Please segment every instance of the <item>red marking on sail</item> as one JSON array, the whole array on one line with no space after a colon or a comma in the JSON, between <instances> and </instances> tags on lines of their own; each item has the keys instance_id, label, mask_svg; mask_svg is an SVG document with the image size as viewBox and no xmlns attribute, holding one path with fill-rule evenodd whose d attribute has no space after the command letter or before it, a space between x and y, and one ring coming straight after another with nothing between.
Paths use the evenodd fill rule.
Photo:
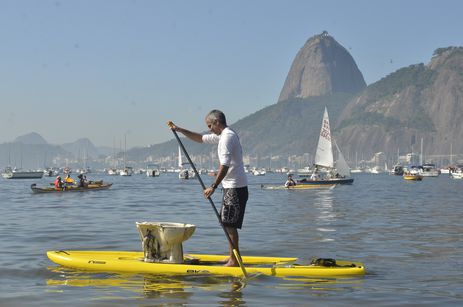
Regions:
<instances>
[{"instance_id":1,"label":"red marking on sail","mask_svg":"<svg viewBox=\"0 0 463 307\"><path fill-rule=\"evenodd\" d=\"M320 136L328 140L329 141L331 141L330 130L329 121L325 120L323 122L323 126L321 131Z\"/></svg>"}]
</instances>

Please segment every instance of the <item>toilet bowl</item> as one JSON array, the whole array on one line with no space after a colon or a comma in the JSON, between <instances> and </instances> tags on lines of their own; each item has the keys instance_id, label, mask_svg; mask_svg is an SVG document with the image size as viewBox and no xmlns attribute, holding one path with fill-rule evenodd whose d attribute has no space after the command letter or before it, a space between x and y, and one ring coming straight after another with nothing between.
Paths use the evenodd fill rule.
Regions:
<instances>
[{"instance_id":1,"label":"toilet bowl","mask_svg":"<svg viewBox=\"0 0 463 307\"><path fill-rule=\"evenodd\" d=\"M183 263L183 250L182 243L191 237L197 227L192 224L161 222L136 222L136 225L139 232L142 243L142 247L144 252L144 262L151 262Z\"/></svg>"}]
</instances>

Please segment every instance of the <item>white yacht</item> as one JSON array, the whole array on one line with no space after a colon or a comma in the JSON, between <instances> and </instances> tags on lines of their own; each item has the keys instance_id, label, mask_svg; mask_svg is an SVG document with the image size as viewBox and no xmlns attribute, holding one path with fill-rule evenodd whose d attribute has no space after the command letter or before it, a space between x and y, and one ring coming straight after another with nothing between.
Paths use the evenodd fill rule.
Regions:
<instances>
[{"instance_id":1,"label":"white yacht","mask_svg":"<svg viewBox=\"0 0 463 307\"><path fill-rule=\"evenodd\" d=\"M42 178L45 172L41 171L25 171L14 168L13 170L11 167L6 167L2 173L2 177L6 179L31 179Z\"/></svg>"},{"instance_id":2,"label":"white yacht","mask_svg":"<svg viewBox=\"0 0 463 307\"><path fill-rule=\"evenodd\" d=\"M423 164L421 169L420 170L420 174L424 177L438 177L439 175L439 171L434 164L428 163L427 164Z\"/></svg>"}]
</instances>

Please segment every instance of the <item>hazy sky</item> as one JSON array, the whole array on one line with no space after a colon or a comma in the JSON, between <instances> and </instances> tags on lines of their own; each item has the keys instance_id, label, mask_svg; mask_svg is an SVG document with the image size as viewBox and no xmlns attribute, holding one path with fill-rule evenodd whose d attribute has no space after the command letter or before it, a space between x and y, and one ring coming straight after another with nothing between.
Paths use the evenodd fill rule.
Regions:
<instances>
[{"instance_id":1,"label":"hazy sky","mask_svg":"<svg viewBox=\"0 0 463 307\"><path fill-rule=\"evenodd\" d=\"M170 119L184 127L199 131L205 131L204 116L211 108L223 109L230 124L276 102L294 57L307 39L325 30L350 52L369 85L399 68L413 64L429 62L436 47L463 46L463 1L390 0L378 1L335 1L281 0L205 1L75 0L71 1L23 0L0 0L0 143L13 141L17 136L38 131L49 143L60 144L87 137L97 145L118 146L127 134L127 147L144 146L169 140L173 136L165 123Z\"/></svg>"}]
</instances>

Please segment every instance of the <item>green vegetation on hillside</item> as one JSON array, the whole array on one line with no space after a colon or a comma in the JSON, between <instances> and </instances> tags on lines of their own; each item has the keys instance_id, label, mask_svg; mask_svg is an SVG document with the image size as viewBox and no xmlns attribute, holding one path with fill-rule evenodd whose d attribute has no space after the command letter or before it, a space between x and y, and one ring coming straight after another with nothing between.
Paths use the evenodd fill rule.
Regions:
<instances>
[{"instance_id":1,"label":"green vegetation on hillside","mask_svg":"<svg viewBox=\"0 0 463 307\"><path fill-rule=\"evenodd\" d=\"M410 118L405 121L401 121L400 119L387 116L374 112L364 112L362 107L357 107L353 110L352 115L349 119L344 120L339 124L339 129L352 125L380 126L387 132L403 129L404 127L418 130L424 132L431 132L436 130L432 122L432 121L421 106L417 106Z\"/></svg>"},{"instance_id":2,"label":"green vegetation on hillside","mask_svg":"<svg viewBox=\"0 0 463 307\"><path fill-rule=\"evenodd\" d=\"M449 46L451 47L439 48L438 48L434 51L433 56L438 56L442 55L445 52L451 50L456 50L463 51L463 47Z\"/></svg>"},{"instance_id":3,"label":"green vegetation on hillside","mask_svg":"<svg viewBox=\"0 0 463 307\"><path fill-rule=\"evenodd\" d=\"M392 95L408 87L413 86L421 88L431 85L437 75L435 71L427 68L424 64L420 63L421 64L412 65L408 67L400 69L366 88L366 106L388 96Z\"/></svg>"},{"instance_id":4,"label":"green vegetation on hillside","mask_svg":"<svg viewBox=\"0 0 463 307\"><path fill-rule=\"evenodd\" d=\"M252 114L231 126L239 132L242 141L244 150L251 153L255 153L260 155L272 153L273 154L301 154L306 152L313 153L317 141L325 105L327 107L333 128L339 115L352 95L348 94L336 94L321 97L312 97L303 99L299 98L295 98L277 103Z\"/></svg>"},{"instance_id":5,"label":"green vegetation on hillside","mask_svg":"<svg viewBox=\"0 0 463 307\"><path fill-rule=\"evenodd\" d=\"M392 131L401 127L401 123L399 119L384 116L383 114L377 113L368 112L364 112L362 108L357 107L354 111L352 116L348 119L341 122L339 126L339 129L352 125L357 125L378 126L382 126L386 132Z\"/></svg>"}]
</instances>

